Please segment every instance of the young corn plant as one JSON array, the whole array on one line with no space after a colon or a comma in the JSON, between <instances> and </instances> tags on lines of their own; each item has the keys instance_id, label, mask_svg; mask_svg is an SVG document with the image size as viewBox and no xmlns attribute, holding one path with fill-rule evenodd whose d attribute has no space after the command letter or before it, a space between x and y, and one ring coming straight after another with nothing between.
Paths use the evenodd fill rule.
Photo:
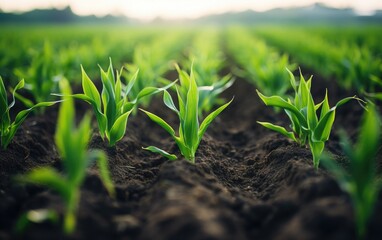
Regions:
<instances>
[{"instance_id":1,"label":"young corn plant","mask_svg":"<svg viewBox=\"0 0 382 240\"><path fill-rule=\"evenodd\" d=\"M142 98L155 94L172 86L175 82L168 85L162 88L147 86L140 90L134 99L129 99L129 94L133 87L136 81L138 73L138 69L134 74L126 86L121 81L121 76L123 69L117 72L117 76L115 77L111 60L110 61L110 65L106 73L100 66L102 85L102 93L100 94L94 84L87 75L84 69L82 67L82 82L83 94L78 94L72 95L76 98L84 100L92 105L98 124L100 134L103 139L107 139L109 146L113 146L125 135L128 117Z\"/></svg>"},{"instance_id":2,"label":"young corn plant","mask_svg":"<svg viewBox=\"0 0 382 240\"><path fill-rule=\"evenodd\" d=\"M147 111L140 109L142 111L153 121L159 125L171 135L185 159L195 164L195 154L202 138L205 132L212 121L231 103L233 99L221 106L211 113L199 125L199 92L191 66L190 75L189 75L184 71L180 70L178 66L177 66L180 82L180 88L176 87L176 89L178 100L179 110L175 105L173 100L169 92L165 90L163 97L164 104L178 115L180 122L178 134L180 136L176 136L175 130L167 123L163 119L156 115ZM177 159L176 155L167 152L154 146L150 146L143 149L160 154L171 160Z\"/></svg>"},{"instance_id":3,"label":"young corn plant","mask_svg":"<svg viewBox=\"0 0 382 240\"><path fill-rule=\"evenodd\" d=\"M3 80L0 76L0 134L1 140L0 144L2 149L6 149L8 145L9 145L18 129L30 113L37 108L48 107L58 102L41 102L30 106L30 108L23 110L18 113L13 121L11 120L10 111L13 106L14 106L15 102L15 97L17 90L18 90L24 87L24 80L21 80L15 87L12 91L12 99L10 103L8 103L8 98L6 89Z\"/></svg>"},{"instance_id":4,"label":"young corn plant","mask_svg":"<svg viewBox=\"0 0 382 240\"><path fill-rule=\"evenodd\" d=\"M328 170L332 172L343 190L349 194L352 200L354 209L357 234L359 239L363 239L366 237L367 229L367 225L372 214L378 195L381 185L380 180L377 179L376 166L376 155L381 146L381 124L380 119L374 107L370 106L363 116L363 123L358 137L358 141L353 147L344 131L341 135L342 148L346 156L350 161L350 167L346 170L335 163L335 161L329 157L323 157L323 164Z\"/></svg>"},{"instance_id":5,"label":"young corn plant","mask_svg":"<svg viewBox=\"0 0 382 240\"><path fill-rule=\"evenodd\" d=\"M271 96L269 97L262 94L257 90L257 92L262 101L268 106L279 107L285 111L291 122L291 127L293 131L288 131L283 127L267 122L258 122L258 123L291 139L303 146L304 146L308 143L313 156L313 164L316 169L318 168L321 155L324 149L325 143L329 138L330 134L335 118L336 109L352 99L358 99L354 96L345 98L336 103L334 107L329 106L328 96L327 91L323 101L315 105L311 92L310 93L312 77L306 81L300 72L300 81L297 85L294 75L287 69L290 76L290 83L292 86L295 93L295 96L293 101L289 99L285 100L279 96ZM317 113L320 108L320 114Z\"/></svg>"},{"instance_id":6,"label":"young corn plant","mask_svg":"<svg viewBox=\"0 0 382 240\"><path fill-rule=\"evenodd\" d=\"M110 196L115 196L115 191L108 169L106 155L101 151L95 150L87 152L88 145L91 135L91 119L89 115L85 116L77 128L75 125L75 112L72 98L67 96L71 95L71 90L68 81L62 80L60 84L62 91L66 98L62 103L59 112L55 141L58 151L62 159L64 168L64 174L50 167L44 167L32 170L31 172L19 177L19 181L24 183L35 184L45 186L59 193L65 202L66 206L63 223L63 228L64 232L70 234L75 230L76 222L76 214L80 199L80 188L86 175L86 169L93 161L97 161L101 179Z\"/></svg>"}]
</instances>

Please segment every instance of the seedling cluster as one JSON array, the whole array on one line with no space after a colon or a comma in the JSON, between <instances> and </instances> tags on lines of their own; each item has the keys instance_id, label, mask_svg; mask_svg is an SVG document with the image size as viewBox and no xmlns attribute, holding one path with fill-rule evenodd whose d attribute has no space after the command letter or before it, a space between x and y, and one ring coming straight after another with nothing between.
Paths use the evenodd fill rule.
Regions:
<instances>
[{"instance_id":1,"label":"seedling cluster","mask_svg":"<svg viewBox=\"0 0 382 240\"><path fill-rule=\"evenodd\" d=\"M284 110L291 122L291 125L293 132L288 131L283 127L266 122L257 122L260 124L274 131L276 131L286 136L303 146L308 143L313 156L313 164L316 169L318 169L320 158L325 146L325 143L329 138L335 118L336 109L340 106L353 99L358 99L355 97L348 97L343 99L336 103L334 107L329 107L328 93L326 92L324 100L319 103L315 103L311 93L311 89L312 77L306 81L301 72L300 73L300 81L297 85L294 75L288 70L290 77L290 83L295 93L294 100L288 99L284 99L279 96L265 96L258 91L257 92L262 101L268 106L278 107ZM320 114L318 114L318 110L320 110Z\"/></svg>"}]
</instances>

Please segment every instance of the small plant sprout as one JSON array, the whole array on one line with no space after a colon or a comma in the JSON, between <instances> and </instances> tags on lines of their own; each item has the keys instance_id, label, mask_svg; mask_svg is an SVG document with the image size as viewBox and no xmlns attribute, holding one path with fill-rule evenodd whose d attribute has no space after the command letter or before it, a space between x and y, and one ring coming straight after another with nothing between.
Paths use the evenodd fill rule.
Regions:
<instances>
[{"instance_id":1,"label":"small plant sprout","mask_svg":"<svg viewBox=\"0 0 382 240\"><path fill-rule=\"evenodd\" d=\"M80 188L86 175L86 170L92 161L97 161L101 179L110 196L115 196L115 190L109 172L107 164L107 157L102 151L96 150L87 152L87 149L91 134L90 124L91 120L90 115L86 115L77 128L75 125L75 112L72 98L67 96L71 95L71 90L68 81L62 80L60 83L60 88L66 99L62 103L59 112L55 141L58 151L63 161L64 173L60 173L56 170L50 167L43 167L35 169L17 179L21 182L45 186L58 192L64 200L66 206L63 223L63 229L65 233L71 233L75 230L76 222L76 214L80 199Z\"/></svg>"},{"instance_id":2,"label":"small plant sprout","mask_svg":"<svg viewBox=\"0 0 382 240\"><path fill-rule=\"evenodd\" d=\"M268 97L263 95L257 89L257 92L262 101L268 106L279 107L285 111L291 122L291 127L293 131L289 131L282 127L266 122L257 122L267 128L280 133L298 143L302 146L304 146L308 143L313 156L313 164L316 169L318 169L320 157L324 149L325 143L329 138L333 123L334 123L336 109L352 99L360 100L354 96L345 98L336 103L334 107L329 106L328 96L327 91L324 99L321 103L315 104L311 92L310 93L311 87L312 76L309 80L305 80L300 71L300 81L297 85L294 75L287 69L290 75L290 81L295 93L295 97L293 101L289 99L285 100L279 96L272 96ZM318 111L320 109L320 115L318 115Z\"/></svg>"},{"instance_id":3,"label":"small plant sprout","mask_svg":"<svg viewBox=\"0 0 382 240\"><path fill-rule=\"evenodd\" d=\"M176 66L179 75L180 83L180 87L176 87L176 90L178 99L179 109L175 106L173 99L169 93L165 89L163 97L164 104L178 115L180 122L178 136L176 136L175 130L167 123L163 119L156 115L147 111L140 109L142 111L147 114L149 118L155 122L167 131L175 141L181 153L186 159L192 163L195 163L195 153L205 132L212 121L231 103L233 99L221 106L206 117L200 125L199 122L199 110L198 106L199 100L199 92L191 66L190 75L189 75L184 71L180 70L178 66ZM150 146L144 149L163 155L171 160L178 159L176 155L168 153L163 150L153 146Z\"/></svg>"},{"instance_id":4,"label":"small plant sprout","mask_svg":"<svg viewBox=\"0 0 382 240\"><path fill-rule=\"evenodd\" d=\"M15 105L15 95L18 90L24 87L24 80L21 80L15 87L12 91L12 101L8 104L8 98L6 89L3 81L1 77L0 78L0 127L1 145L2 149L6 149L9 144L12 140L15 134L20 126L24 121L29 114L31 112L37 108L45 107L50 106L58 102L57 101L53 102L41 102L30 106L30 108L20 111L16 116L14 122L11 121L10 112L11 108Z\"/></svg>"},{"instance_id":5,"label":"small plant sprout","mask_svg":"<svg viewBox=\"0 0 382 240\"><path fill-rule=\"evenodd\" d=\"M342 148L350 164L349 168L346 170L335 163L335 161L325 154L322 160L324 166L333 173L341 187L345 191L349 194L352 200L355 214L355 219L357 234L359 239L364 239L366 235L368 222L373 212L374 207L381 186L380 181L377 177L376 168L376 157L377 153L380 148L381 138L381 124L380 119L373 105L368 103L369 106L363 117L363 123L358 137L358 141L353 147L345 133L340 134L341 138Z\"/></svg>"},{"instance_id":6,"label":"small plant sprout","mask_svg":"<svg viewBox=\"0 0 382 240\"><path fill-rule=\"evenodd\" d=\"M128 117L142 98L155 94L172 86L175 82L168 85L162 88L147 86L140 91L134 99L129 99L128 96L136 81L138 69L134 74L126 86L121 81L121 76L123 68L119 71L117 71L117 76L114 75L112 63L110 58L110 64L106 73L100 66L102 85L102 93L100 94L94 84L87 75L84 69L82 67L82 82L83 94L78 94L72 95L76 98L84 100L92 105L98 124L100 134L103 139L107 138L109 146L113 146L125 135Z\"/></svg>"}]
</instances>

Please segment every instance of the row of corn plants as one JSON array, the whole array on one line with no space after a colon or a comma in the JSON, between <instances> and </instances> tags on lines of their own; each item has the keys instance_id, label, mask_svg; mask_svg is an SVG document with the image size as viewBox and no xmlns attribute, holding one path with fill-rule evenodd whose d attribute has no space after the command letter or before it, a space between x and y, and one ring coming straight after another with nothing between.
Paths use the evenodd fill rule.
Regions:
<instances>
[{"instance_id":1,"label":"row of corn plants","mask_svg":"<svg viewBox=\"0 0 382 240\"><path fill-rule=\"evenodd\" d=\"M222 32L214 28L208 29L198 32L194 38L192 43L187 52L186 57L182 65L190 71L193 67L193 73L197 82L199 90L199 110L201 113L206 112L210 112L212 107L221 104L225 101L217 96L228 88L234 83L234 79L230 73L220 77L226 62L226 59L222 51L220 38L221 40Z\"/></svg>"},{"instance_id":2,"label":"row of corn plants","mask_svg":"<svg viewBox=\"0 0 382 240\"><path fill-rule=\"evenodd\" d=\"M322 36L311 34L303 29L283 28L259 28L255 30L256 35L260 37L291 54L299 63L321 73L327 78L332 77L336 78L338 84L346 89L355 89L362 94L373 94L382 90L382 60L373 51L368 45L358 45L352 42L341 41L336 43L332 43ZM294 36L292 37L284 37L286 36Z\"/></svg>"},{"instance_id":3,"label":"row of corn plants","mask_svg":"<svg viewBox=\"0 0 382 240\"><path fill-rule=\"evenodd\" d=\"M271 130L279 133L296 142L302 147L308 146L312 152L314 168L318 169L320 162L333 174L343 191L347 192L351 198L354 211L356 230L358 239L364 239L367 234L368 223L373 214L374 207L381 187L380 178L377 173L376 166L377 168L376 155L381 149L382 131L381 130L382 122L376 109L374 104L370 102L366 105L362 125L360 129L357 143L353 146L344 131L340 132L342 148L345 155L349 162L349 168L344 168L337 164L330 153L324 152L325 143L329 140L336 114L337 108L350 101L355 100L366 103L354 96L345 98L339 101L332 107L330 108L327 91L323 101L316 103L311 93L312 76L307 81L300 72L300 80L296 81L295 77L289 70L290 78L290 84L294 92L294 98L283 98L277 95L270 96L266 96L258 91L257 92L262 101L268 106L278 107L284 110L290 121L290 129L267 122L257 122L261 125Z\"/></svg>"},{"instance_id":4,"label":"row of corn plants","mask_svg":"<svg viewBox=\"0 0 382 240\"><path fill-rule=\"evenodd\" d=\"M345 41L347 45L355 44L359 47L367 47L372 51L374 56L378 56L381 57L382 51L382 47L378 40L381 39L382 35L381 27L376 25L372 25L368 26L365 26L361 28L356 26L347 26L327 27L329 26L321 27L315 27L314 32L310 31L313 35L323 36L329 43L335 44L341 44ZM300 30L308 30L305 26ZM337 34L340 32L342 34Z\"/></svg>"},{"instance_id":5,"label":"row of corn plants","mask_svg":"<svg viewBox=\"0 0 382 240\"><path fill-rule=\"evenodd\" d=\"M22 78L29 79L26 81L42 81L37 79L44 78L51 79L56 78L63 75L71 81L79 81L78 76L77 77L80 64L91 69L90 76L96 76L97 72L92 67L98 64L107 64L107 59L112 55L115 61L119 63L131 61L131 57L135 46L139 43L143 43L159 35L159 31L154 29L149 29L143 30L130 28L126 30L107 28L94 29L82 26L74 27L61 27L58 33L56 29L45 26L40 29L33 29L20 27L15 29L5 27L2 33L8 37L0 39L0 68L3 78L11 84L16 84L18 79ZM17 66L14 68L10 68L5 66Z\"/></svg>"},{"instance_id":6,"label":"row of corn plants","mask_svg":"<svg viewBox=\"0 0 382 240\"><path fill-rule=\"evenodd\" d=\"M261 78L257 77L255 84L259 88L257 92L260 98L267 106L272 106L284 110L290 121L290 129L267 122L257 122L263 126L279 133L296 142L302 147L307 146L311 151L313 159L313 166L318 169L321 159L325 168L331 171L344 191L348 193L352 199L355 216L357 235L360 240L366 237L368 222L372 214L380 188L378 177L376 173L376 155L381 146L381 122L373 103L366 103L355 96L350 96L339 101L333 106L329 106L328 92L326 92L324 100L316 102L311 93L312 77L306 80L300 71L300 80L298 82L290 70L285 70L286 63L284 63L284 69L280 68L279 71L283 71L289 76L282 78L283 83L277 85L284 89L279 89ZM349 161L349 169L343 169L336 164L335 160L331 159L331 155L325 152L325 143L329 140L337 109L351 100L367 105L357 144L352 146L346 135L342 133L341 141L345 155ZM240 66L244 66L245 77L256 76L247 72L255 72L262 67L257 64L262 61L254 58L269 54L269 49L266 54L261 55L261 49L266 49L266 44L241 28L234 28L230 34L228 49L233 58ZM285 93L290 91L295 92L293 97ZM247 51L248 47L257 50L252 52ZM279 65L269 65L270 69Z\"/></svg>"},{"instance_id":7,"label":"row of corn plants","mask_svg":"<svg viewBox=\"0 0 382 240\"><path fill-rule=\"evenodd\" d=\"M274 49L270 47L263 41L255 37L243 27L237 27L231 28L226 32L226 47L229 54L235 62L239 69L235 69L237 75L238 75L253 82L260 90L266 94L276 94L284 97L289 87L289 76L285 69L286 67L292 70L295 70L296 65L290 63L288 55L281 55Z\"/></svg>"},{"instance_id":8,"label":"row of corn plants","mask_svg":"<svg viewBox=\"0 0 382 240\"><path fill-rule=\"evenodd\" d=\"M26 51L28 56L25 58L31 61L27 64L17 61L12 63L11 55L7 55L7 48L1 48L0 52L4 50L5 59L10 59L3 66L9 65L18 67L13 69L13 75L19 79L25 79L25 88L20 95L17 91L15 95L28 109L39 102L53 101L54 97L50 94L53 92L58 92L58 82L65 77L79 83L78 72L80 64L87 66L93 66L99 63L103 63L110 53L119 57L118 62L122 62L122 59L126 59L126 56L130 56L137 42L142 42L156 33L154 31L142 32L137 32L129 37L125 34L121 33L117 38L116 32L112 30L105 30L108 34L102 35L108 37L100 37L93 34L85 35L79 34L75 31L82 31L83 28L78 29L65 29L59 34L55 31L46 33L46 39L39 48L39 44L34 44L35 39L41 39L37 32L25 30L32 34L28 39L20 38L15 38L19 35L8 37L15 40L15 44L22 42L21 46L27 43L35 47L27 49L20 48ZM75 32L71 34L76 34L80 37L74 41L69 40L70 30ZM114 46L119 46L124 45L123 52ZM38 113L43 113L45 108L39 108ZM0 42L4 43L10 39L6 38ZM13 47L8 51L16 51ZM89 75L94 76L94 70ZM8 81L8 84L13 84L13 81ZM23 97L26 92L28 97ZM110 43L105 45L104 42Z\"/></svg>"}]
</instances>

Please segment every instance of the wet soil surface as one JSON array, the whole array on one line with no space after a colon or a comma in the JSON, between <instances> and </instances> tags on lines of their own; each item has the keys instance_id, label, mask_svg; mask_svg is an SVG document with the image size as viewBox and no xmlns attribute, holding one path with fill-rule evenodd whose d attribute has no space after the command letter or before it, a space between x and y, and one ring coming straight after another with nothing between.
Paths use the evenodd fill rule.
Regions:
<instances>
[{"instance_id":1,"label":"wet soil surface","mask_svg":"<svg viewBox=\"0 0 382 240\"><path fill-rule=\"evenodd\" d=\"M235 95L234 101L209 128L201 143L196 156L196 165L183 160L169 161L160 156L141 150L142 146L154 145L179 154L175 145L166 132L140 112L129 119L126 136L117 145L115 149L108 148L97 132L93 134L90 147L102 149L108 153L110 169L118 192L114 200L109 197L100 180L96 167L90 168L81 191L77 230L70 236L62 235L60 224L45 223L33 224L22 234L15 234L14 229L15 223L22 213L31 209L52 208L62 215L64 206L58 195L52 191L37 186L23 186L16 184L13 177L39 166L52 166L61 170L61 164L53 140L57 110L52 108L45 116L32 116L25 122L8 149L0 151L0 239L198 239L356 239L351 201L325 169L315 171L312 165L312 157L309 149L301 147L282 136L268 130L257 124L257 120L273 122L287 127L289 123L283 113L276 113L262 103L255 93L255 87L239 78L223 95L228 99ZM336 131L342 127L355 139L363 109L354 101L339 109L331 140L327 143L327 147L338 159L342 159ZM369 228L368 239L382 239L382 195L380 195ZM331 93L331 106L341 97L352 96L315 78L317 91L313 94L319 99L323 97L326 86ZM151 110L177 126L177 119L164 105L159 97L152 102ZM84 107L78 107L79 112L84 113ZM382 163L380 151L378 161Z\"/></svg>"}]
</instances>

